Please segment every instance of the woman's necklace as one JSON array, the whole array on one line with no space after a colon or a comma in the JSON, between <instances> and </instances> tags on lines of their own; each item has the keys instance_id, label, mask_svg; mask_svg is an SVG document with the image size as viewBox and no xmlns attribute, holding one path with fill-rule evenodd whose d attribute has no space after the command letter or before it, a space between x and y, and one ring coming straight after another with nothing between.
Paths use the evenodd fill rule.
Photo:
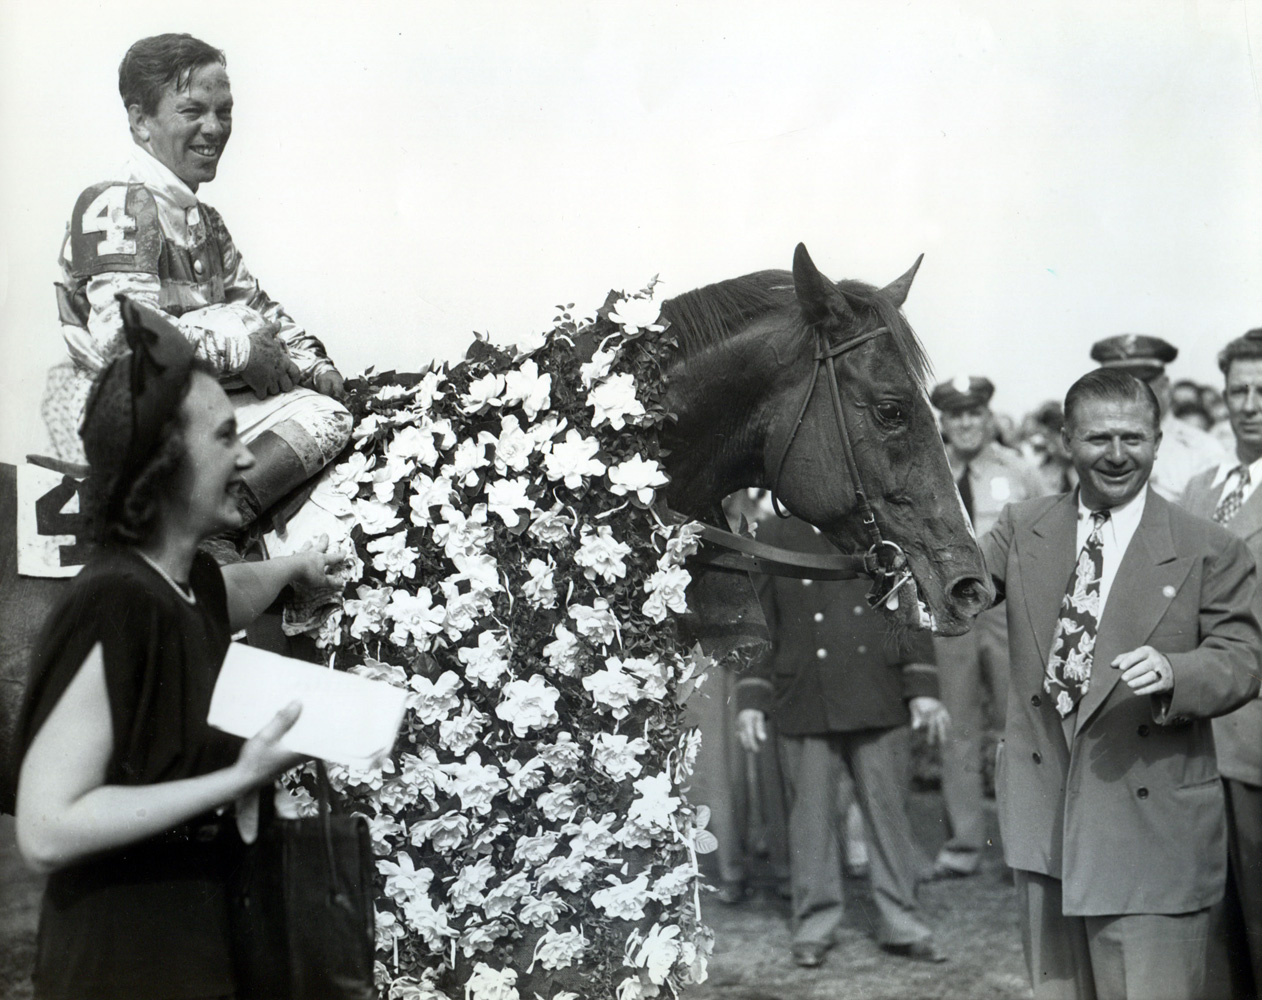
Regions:
<instances>
[{"instance_id":1,"label":"woman's necklace","mask_svg":"<svg viewBox=\"0 0 1262 1000\"><path fill-rule=\"evenodd\" d=\"M196 598L190 589L174 580L158 563L142 551L136 549L137 554L158 574L171 586L184 601L190 605L196 605Z\"/></svg>"}]
</instances>

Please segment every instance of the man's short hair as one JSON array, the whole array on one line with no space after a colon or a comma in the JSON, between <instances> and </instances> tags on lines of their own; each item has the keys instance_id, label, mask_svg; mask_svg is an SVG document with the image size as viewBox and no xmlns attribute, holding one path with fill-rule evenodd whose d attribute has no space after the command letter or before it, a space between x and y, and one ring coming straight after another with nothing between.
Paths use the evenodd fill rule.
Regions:
<instances>
[{"instance_id":1,"label":"man's short hair","mask_svg":"<svg viewBox=\"0 0 1262 1000\"><path fill-rule=\"evenodd\" d=\"M1256 328L1228 343L1218 354L1217 362L1219 369L1225 378L1232 362L1238 360L1262 360L1262 328Z\"/></svg>"},{"instance_id":2,"label":"man's short hair","mask_svg":"<svg viewBox=\"0 0 1262 1000\"><path fill-rule=\"evenodd\" d=\"M119 90L124 106L139 105L145 114L154 114L164 89L170 83L178 90L185 88L193 71L203 66L216 63L226 67L226 57L222 51L186 33L168 33L140 39L130 47L119 66Z\"/></svg>"},{"instance_id":3,"label":"man's short hair","mask_svg":"<svg viewBox=\"0 0 1262 1000\"><path fill-rule=\"evenodd\" d=\"M1156 395L1148 383L1123 370L1116 368L1100 368L1089 372L1077 380L1067 392L1064 403L1065 424L1067 429L1074 425L1076 405L1085 400L1128 402L1142 403L1150 407L1154 431L1160 427L1161 411Z\"/></svg>"}]
</instances>

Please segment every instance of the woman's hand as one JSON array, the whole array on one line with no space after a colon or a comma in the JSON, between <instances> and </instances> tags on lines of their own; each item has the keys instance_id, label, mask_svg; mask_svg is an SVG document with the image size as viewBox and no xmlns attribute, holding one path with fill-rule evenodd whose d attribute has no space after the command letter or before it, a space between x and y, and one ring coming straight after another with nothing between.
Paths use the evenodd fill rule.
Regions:
<instances>
[{"instance_id":1,"label":"woman's hand","mask_svg":"<svg viewBox=\"0 0 1262 1000\"><path fill-rule=\"evenodd\" d=\"M277 775L294 767L308 759L303 755L297 754L279 745L280 741L296 722L301 712L302 704L295 700L278 712L268 724L244 744L234 765L247 789L257 787L269 781Z\"/></svg>"},{"instance_id":2,"label":"woman's hand","mask_svg":"<svg viewBox=\"0 0 1262 1000\"><path fill-rule=\"evenodd\" d=\"M301 550L292 557L295 561L294 572L292 582L295 586L309 590L318 590L341 587L342 583L335 574L346 562L345 556L338 550L329 551L329 539L326 533L311 541L307 542Z\"/></svg>"}]
</instances>

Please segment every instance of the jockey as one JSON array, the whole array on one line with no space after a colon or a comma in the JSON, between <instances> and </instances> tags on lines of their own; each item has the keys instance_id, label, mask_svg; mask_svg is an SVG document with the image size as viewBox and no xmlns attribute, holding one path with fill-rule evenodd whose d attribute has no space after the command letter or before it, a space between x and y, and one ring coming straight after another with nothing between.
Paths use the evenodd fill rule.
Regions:
<instances>
[{"instance_id":1,"label":"jockey","mask_svg":"<svg viewBox=\"0 0 1262 1000\"><path fill-rule=\"evenodd\" d=\"M213 179L231 130L232 97L222 52L187 34L168 34L138 40L128 51L119 68L119 86L135 147L120 171L81 193L70 219L60 261L64 280L56 285L62 330L71 358L51 369L42 410L57 457L74 462L85 460L78 432L93 377L125 350L119 293L162 310L217 374L234 407L241 436L256 457L246 474L241 513L247 524L297 488L338 455L348 439L352 420L343 403L343 381L320 341L300 327L278 303L269 298L246 267L219 213L196 198L199 184Z\"/></svg>"}]
</instances>

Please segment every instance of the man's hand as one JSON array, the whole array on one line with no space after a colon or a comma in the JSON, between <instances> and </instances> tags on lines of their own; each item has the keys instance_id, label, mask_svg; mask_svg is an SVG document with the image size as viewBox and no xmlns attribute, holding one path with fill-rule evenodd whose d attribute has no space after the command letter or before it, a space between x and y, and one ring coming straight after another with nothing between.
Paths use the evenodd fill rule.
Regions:
<instances>
[{"instance_id":1,"label":"man's hand","mask_svg":"<svg viewBox=\"0 0 1262 1000\"><path fill-rule=\"evenodd\" d=\"M1112 662L1113 667L1122 671L1121 678L1136 695L1147 695L1164 693L1172 690L1174 685L1173 671L1167 658L1160 652L1150 646L1144 645L1116 657Z\"/></svg>"},{"instance_id":2,"label":"man's hand","mask_svg":"<svg viewBox=\"0 0 1262 1000\"><path fill-rule=\"evenodd\" d=\"M299 380L301 373L290 357L284 345L274 337L272 330L265 329L249 334L250 349L247 364L240 374L247 386L253 390L260 400L276 394L290 391Z\"/></svg>"},{"instance_id":3,"label":"man's hand","mask_svg":"<svg viewBox=\"0 0 1262 1000\"><path fill-rule=\"evenodd\" d=\"M949 713L937 698L926 696L917 696L908 701L912 730L925 730L929 745L940 745L945 741L950 722Z\"/></svg>"},{"instance_id":4,"label":"man's hand","mask_svg":"<svg viewBox=\"0 0 1262 1000\"><path fill-rule=\"evenodd\" d=\"M767 739L767 733L765 721L765 713L757 709L743 709L738 714L736 720L738 739L743 748L752 753L758 753Z\"/></svg>"},{"instance_id":5,"label":"man's hand","mask_svg":"<svg viewBox=\"0 0 1262 1000\"><path fill-rule=\"evenodd\" d=\"M331 397L340 402L345 402L347 395L344 385L343 377L334 367L322 371L314 377L313 382L314 389L321 394Z\"/></svg>"}]
</instances>

